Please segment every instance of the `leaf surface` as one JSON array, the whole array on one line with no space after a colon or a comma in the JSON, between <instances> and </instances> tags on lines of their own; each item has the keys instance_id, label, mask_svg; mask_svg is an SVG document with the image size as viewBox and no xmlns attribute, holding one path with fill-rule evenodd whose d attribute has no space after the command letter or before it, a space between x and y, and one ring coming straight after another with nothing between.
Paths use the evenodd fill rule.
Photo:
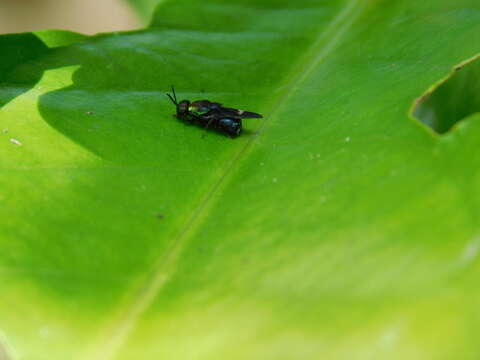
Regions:
<instances>
[{"instance_id":1,"label":"leaf surface","mask_svg":"<svg viewBox=\"0 0 480 360\"><path fill-rule=\"evenodd\" d=\"M0 37L14 50L0 60L0 125L0 213L1 325L4 347L13 359L302 359L406 359L477 358L478 294L477 286L479 237L478 218L480 180L476 144L480 127L476 111L446 136L435 136L410 115L414 100L451 72L453 67L478 53L480 6L474 1L356 1L205 1L175 0L160 5L150 27L138 32L107 34L86 38L59 31ZM266 118L244 120L245 134L234 140L173 120L174 107L164 95L174 83L180 98L213 100L234 107L262 113Z\"/></svg>"}]
</instances>

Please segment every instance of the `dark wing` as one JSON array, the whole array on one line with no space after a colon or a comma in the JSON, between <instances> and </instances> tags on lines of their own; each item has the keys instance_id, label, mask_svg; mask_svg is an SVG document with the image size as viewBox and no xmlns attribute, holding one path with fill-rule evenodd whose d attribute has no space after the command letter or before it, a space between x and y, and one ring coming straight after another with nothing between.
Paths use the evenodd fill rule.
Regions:
<instances>
[{"instance_id":1,"label":"dark wing","mask_svg":"<svg viewBox=\"0 0 480 360\"><path fill-rule=\"evenodd\" d=\"M197 113L203 114L214 115L215 117L234 118L240 119L243 118L262 118L263 116L257 113L236 109L223 107L221 103L211 102L208 100L199 100L191 103L191 107L193 107Z\"/></svg>"},{"instance_id":2,"label":"dark wing","mask_svg":"<svg viewBox=\"0 0 480 360\"><path fill-rule=\"evenodd\" d=\"M260 114L256 113L237 109L221 107L220 108L215 110L220 116L230 118L239 118L237 119L246 118L262 118L264 117Z\"/></svg>"}]
</instances>

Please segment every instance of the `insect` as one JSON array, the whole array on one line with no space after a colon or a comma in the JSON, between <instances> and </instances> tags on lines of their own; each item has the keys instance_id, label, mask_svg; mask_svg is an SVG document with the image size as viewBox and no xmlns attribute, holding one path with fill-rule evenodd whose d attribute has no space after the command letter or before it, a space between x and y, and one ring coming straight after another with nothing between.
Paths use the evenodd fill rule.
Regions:
<instances>
[{"instance_id":1,"label":"insect","mask_svg":"<svg viewBox=\"0 0 480 360\"><path fill-rule=\"evenodd\" d=\"M176 107L176 118L182 121L196 125L206 129L212 129L218 132L233 138L239 136L242 130L242 119L247 118L262 118L263 116L257 113L230 108L223 107L221 103L212 102L208 100L200 100L191 102L188 100L177 101L176 93L172 85L172 94L166 94Z\"/></svg>"}]
</instances>

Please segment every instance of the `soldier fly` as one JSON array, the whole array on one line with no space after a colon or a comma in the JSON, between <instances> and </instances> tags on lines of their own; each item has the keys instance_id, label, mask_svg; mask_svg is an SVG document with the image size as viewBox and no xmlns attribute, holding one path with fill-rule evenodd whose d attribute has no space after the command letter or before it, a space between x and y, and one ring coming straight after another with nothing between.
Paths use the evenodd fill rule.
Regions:
<instances>
[{"instance_id":1,"label":"soldier fly","mask_svg":"<svg viewBox=\"0 0 480 360\"><path fill-rule=\"evenodd\" d=\"M166 94L176 107L176 118L182 121L196 125L206 129L212 129L218 132L233 138L239 136L242 130L242 119L247 118L262 118L263 116L257 113L230 108L223 107L221 103L211 102L208 100L200 100L191 102L188 100L177 101L175 90L172 85L172 94Z\"/></svg>"}]
</instances>

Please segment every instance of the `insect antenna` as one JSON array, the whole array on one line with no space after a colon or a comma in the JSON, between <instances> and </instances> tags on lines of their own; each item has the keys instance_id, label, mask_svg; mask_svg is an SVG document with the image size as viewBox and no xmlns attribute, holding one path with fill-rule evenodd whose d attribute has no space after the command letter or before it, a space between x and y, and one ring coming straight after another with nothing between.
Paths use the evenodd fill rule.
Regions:
<instances>
[{"instance_id":1,"label":"insect antenna","mask_svg":"<svg viewBox=\"0 0 480 360\"><path fill-rule=\"evenodd\" d=\"M178 104L175 91L173 85L170 87L172 88L173 96L172 95L168 93L166 94L173 103L177 106Z\"/></svg>"},{"instance_id":2,"label":"insect antenna","mask_svg":"<svg viewBox=\"0 0 480 360\"><path fill-rule=\"evenodd\" d=\"M176 94L174 88L174 87L172 84L171 87L175 101L177 104L177 99Z\"/></svg>"},{"instance_id":3,"label":"insect antenna","mask_svg":"<svg viewBox=\"0 0 480 360\"><path fill-rule=\"evenodd\" d=\"M166 94L171 101L176 105L179 105L177 103L172 96L168 93Z\"/></svg>"}]
</instances>

